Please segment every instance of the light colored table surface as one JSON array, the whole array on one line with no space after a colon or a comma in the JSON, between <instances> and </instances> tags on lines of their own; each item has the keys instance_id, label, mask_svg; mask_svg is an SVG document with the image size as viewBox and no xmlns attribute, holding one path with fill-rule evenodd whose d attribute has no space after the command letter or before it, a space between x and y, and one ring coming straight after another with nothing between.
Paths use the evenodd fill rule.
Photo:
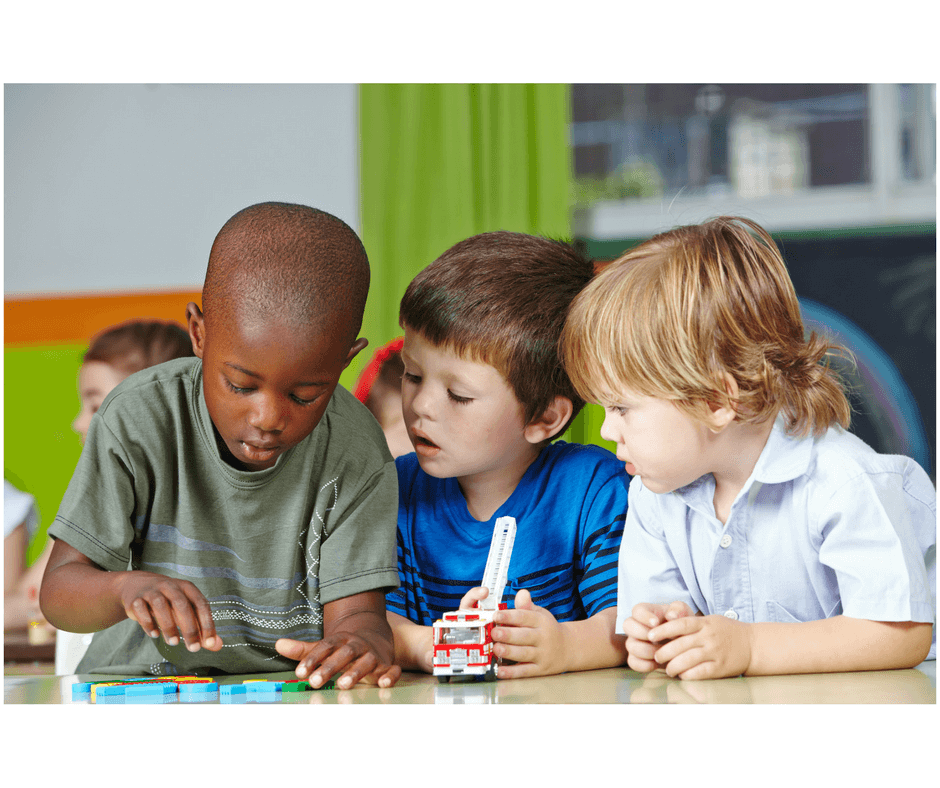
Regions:
<instances>
[{"instance_id":1,"label":"light colored table surface","mask_svg":"<svg viewBox=\"0 0 940 788\"><path fill-rule=\"evenodd\" d=\"M583 672L546 677L488 682L440 684L432 675L404 673L398 684L390 689L362 686L342 691L334 689L300 693L282 693L278 703L333 704L625 704L629 703L670 704L936 704L936 662L930 661L910 670L742 678L685 682L658 674L641 675L625 668ZM107 681L115 678L99 675L64 676L4 675L4 704L72 704L72 685L82 681ZM291 672L217 678L218 683L238 683L247 678L292 679ZM87 705L87 700L75 702Z\"/></svg>"}]
</instances>

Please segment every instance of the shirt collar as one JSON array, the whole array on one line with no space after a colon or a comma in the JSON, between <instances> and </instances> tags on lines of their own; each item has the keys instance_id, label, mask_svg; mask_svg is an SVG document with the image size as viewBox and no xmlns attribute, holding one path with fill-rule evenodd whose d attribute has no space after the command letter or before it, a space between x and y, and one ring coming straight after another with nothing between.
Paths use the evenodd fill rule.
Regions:
<instances>
[{"instance_id":1,"label":"shirt collar","mask_svg":"<svg viewBox=\"0 0 940 788\"><path fill-rule=\"evenodd\" d=\"M745 495L755 483L766 484L781 483L793 480L806 473L812 460L814 440L790 436L786 433L784 417L780 416L776 419L772 430L753 470L738 497ZM711 474L707 474L681 488L673 492L688 505L694 508L704 507L705 511L711 512L714 493L714 480Z\"/></svg>"},{"instance_id":2,"label":"shirt collar","mask_svg":"<svg viewBox=\"0 0 940 788\"><path fill-rule=\"evenodd\" d=\"M784 417L780 416L776 419L772 430L751 475L751 481L758 481L762 483L780 483L790 481L806 473L812 460L814 439L796 437L786 434Z\"/></svg>"}]
</instances>

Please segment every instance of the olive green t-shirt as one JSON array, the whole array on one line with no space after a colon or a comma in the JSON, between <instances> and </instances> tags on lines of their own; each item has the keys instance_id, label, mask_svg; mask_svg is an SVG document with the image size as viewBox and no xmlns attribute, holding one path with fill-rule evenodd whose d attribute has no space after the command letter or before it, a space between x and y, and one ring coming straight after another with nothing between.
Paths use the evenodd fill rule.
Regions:
<instances>
[{"instance_id":1,"label":"olive green t-shirt","mask_svg":"<svg viewBox=\"0 0 940 788\"><path fill-rule=\"evenodd\" d=\"M282 637L315 642L323 637L323 603L367 591L398 586L396 548L397 474L381 429L362 404L338 386L319 424L305 440L279 457L274 467L260 471L240 471L222 461L202 391L202 363L197 359L178 359L134 374L112 391L93 419L83 452L50 532L107 570L138 569L192 581L208 599L223 649L190 653L183 644L170 648L162 638L153 641L174 672L258 672L292 670L296 663L277 654L273 643ZM79 671L129 663L135 671L166 672L148 661L153 652L128 620L97 634Z\"/></svg>"}]
</instances>

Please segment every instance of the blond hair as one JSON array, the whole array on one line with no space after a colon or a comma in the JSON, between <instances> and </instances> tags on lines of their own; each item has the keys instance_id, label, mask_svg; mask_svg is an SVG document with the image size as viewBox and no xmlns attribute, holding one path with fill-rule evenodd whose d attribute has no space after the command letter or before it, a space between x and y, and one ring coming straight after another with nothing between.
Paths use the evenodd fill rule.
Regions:
<instances>
[{"instance_id":1,"label":"blond hair","mask_svg":"<svg viewBox=\"0 0 940 788\"><path fill-rule=\"evenodd\" d=\"M656 236L621 256L600 273L573 302L561 340L562 361L576 389L586 400L614 405L625 388L642 395L669 399L690 416L706 422L710 404L735 408L737 422L759 424L783 411L790 435L821 434L834 423L849 426L851 410L839 379L828 363L831 354L851 358L848 351L813 332L806 338L798 301L780 252L768 233L752 220L720 216L703 224L681 227ZM726 376L734 379L738 392L732 402Z\"/></svg>"}]
</instances>

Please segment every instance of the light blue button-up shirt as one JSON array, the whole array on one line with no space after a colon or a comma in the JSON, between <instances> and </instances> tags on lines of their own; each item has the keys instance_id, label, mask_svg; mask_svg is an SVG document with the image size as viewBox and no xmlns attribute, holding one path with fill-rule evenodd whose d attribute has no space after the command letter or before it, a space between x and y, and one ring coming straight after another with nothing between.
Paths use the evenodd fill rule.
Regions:
<instances>
[{"instance_id":1,"label":"light blue button-up shirt","mask_svg":"<svg viewBox=\"0 0 940 788\"><path fill-rule=\"evenodd\" d=\"M645 488L639 476L631 481L627 522L620 550L617 631L623 634L623 622L639 602L668 603L679 599L703 614L720 614L746 622L805 622L840 615L882 621L914 621L934 623L933 642L928 659L936 659L936 491L924 470L911 458L879 454L855 436L835 426L819 439L789 437L778 419L752 473L732 505L726 525L716 519L713 502L715 484L711 473L672 493L656 494Z\"/></svg>"}]
</instances>

